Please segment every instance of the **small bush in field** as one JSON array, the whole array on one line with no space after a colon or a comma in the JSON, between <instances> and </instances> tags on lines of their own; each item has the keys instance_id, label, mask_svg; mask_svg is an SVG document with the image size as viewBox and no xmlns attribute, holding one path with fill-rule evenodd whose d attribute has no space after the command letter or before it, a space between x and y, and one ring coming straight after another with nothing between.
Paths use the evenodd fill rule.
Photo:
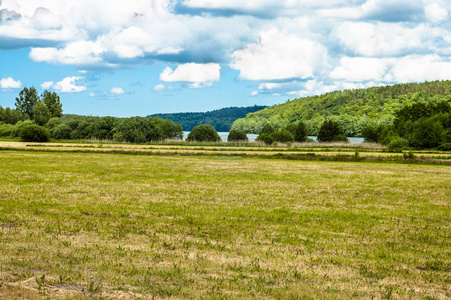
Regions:
<instances>
[{"instance_id":1,"label":"small bush in field","mask_svg":"<svg viewBox=\"0 0 451 300\"><path fill-rule=\"evenodd\" d=\"M26 126L22 128L19 134L20 138L24 141L29 142L47 142L49 139L49 133L46 128L36 125L29 125L31 126Z\"/></svg>"}]
</instances>

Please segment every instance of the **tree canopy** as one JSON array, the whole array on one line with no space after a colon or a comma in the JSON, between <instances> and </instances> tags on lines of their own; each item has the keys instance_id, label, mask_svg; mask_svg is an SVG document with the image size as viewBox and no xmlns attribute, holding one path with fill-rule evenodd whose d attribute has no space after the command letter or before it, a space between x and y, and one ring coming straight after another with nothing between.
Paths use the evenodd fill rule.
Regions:
<instances>
[{"instance_id":1,"label":"tree canopy","mask_svg":"<svg viewBox=\"0 0 451 300\"><path fill-rule=\"evenodd\" d=\"M400 138L405 141L404 143L406 146L423 149L424 148L434 148L439 147L448 148L447 144L451 144L451 105L447 102L442 102L438 103L415 103L411 105L407 105L398 111L395 115L395 119L392 125L368 126L362 131L366 142L375 142L388 145L396 140L399 145Z\"/></svg>"},{"instance_id":2,"label":"tree canopy","mask_svg":"<svg viewBox=\"0 0 451 300\"><path fill-rule=\"evenodd\" d=\"M398 84L390 86L375 87L364 89L358 89L339 91L335 91L318 96L314 96L289 100L285 103L272 106L259 111L247 114L245 118L236 120L232 125L232 129L241 130L245 132L258 134L266 123L270 122L275 130L282 130L290 124L295 124L300 121L304 123L310 135L317 135L321 126L327 118L339 123L346 136L360 136L364 128L368 126L391 125L395 118L395 113L406 105L417 103L428 103L451 102L451 81L436 81L422 83Z\"/></svg>"},{"instance_id":3,"label":"tree canopy","mask_svg":"<svg viewBox=\"0 0 451 300\"><path fill-rule=\"evenodd\" d=\"M25 87L19 94L19 97L16 98L16 102L15 105L18 110L25 114L26 114L32 119L34 115L33 109L36 104L40 101L40 98L37 91L34 87L29 88Z\"/></svg>"}]
</instances>

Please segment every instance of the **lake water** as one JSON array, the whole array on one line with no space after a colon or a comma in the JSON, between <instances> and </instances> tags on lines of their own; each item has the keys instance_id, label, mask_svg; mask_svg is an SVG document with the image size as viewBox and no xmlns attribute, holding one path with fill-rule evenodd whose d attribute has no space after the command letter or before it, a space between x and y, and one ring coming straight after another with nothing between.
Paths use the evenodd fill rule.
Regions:
<instances>
[{"instance_id":1,"label":"lake water","mask_svg":"<svg viewBox=\"0 0 451 300\"><path fill-rule=\"evenodd\" d=\"M348 137L350 143L363 143L364 139L365 138L355 137ZM218 132L219 136L221 137L222 141L227 141L227 139L229 132ZM258 135L256 134L247 134L247 135L249 142L251 142L255 141ZM183 134L184 134L183 139L185 140L187 137L189 133L189 131L184 131ZM316 141L316 136L310 136L308 137Z\"/></svg>"}]
</instances>

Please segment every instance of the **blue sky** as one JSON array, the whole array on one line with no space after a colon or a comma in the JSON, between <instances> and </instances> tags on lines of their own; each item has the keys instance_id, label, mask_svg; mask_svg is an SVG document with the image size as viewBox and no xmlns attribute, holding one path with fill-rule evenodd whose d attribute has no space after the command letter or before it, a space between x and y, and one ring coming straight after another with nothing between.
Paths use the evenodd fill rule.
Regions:
<instances>
[{"instance_id":1,"label":"blue sky","mask_svg":"<svg viewBox=\"0 0 451 300\"><path fill-rule=\"evenodd\" d=\"M451 1L445 0L229 0L136 0L132 1L102 0L0 0L0 107L14 107L15 98L23 87L35 86L41 93L46 89L57 92L61 96L64 112L88 115L130 116L169 112L207 111L232 106L270 105L284 102L288 99L319 94L338 89L360 88L378 85L451 79Z\"/></svg>"}]
</instances>

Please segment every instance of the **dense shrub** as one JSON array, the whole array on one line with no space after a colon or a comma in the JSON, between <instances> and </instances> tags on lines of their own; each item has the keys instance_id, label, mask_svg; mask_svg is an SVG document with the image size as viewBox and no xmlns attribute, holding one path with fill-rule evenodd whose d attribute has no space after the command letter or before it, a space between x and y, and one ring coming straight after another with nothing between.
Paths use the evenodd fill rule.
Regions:
<instances>
[{"instance_id":1,"label":"dense shrub","mask_svg":"<svg viewBox=\"0 0 451 300\"><path fill-rule=\"evenodd\" d=\"M232 129L229 133L228 138L227 137L228 142L237 141L246 141L247 143L248 139L247 136L243 131L235 130Z\"/></svg>"},{"instance_id":2,"label":"dense shrub","mask_svg":"<svg viewBox=\"0 0 451 300\"><path fill-rule=\"evenodd\" d=\"M26 126L22 128L21 129L19 135L22 140L28 142L45 142L49 140L49 133L47 129L41 126L35 125L29 125L31 126Z\"/></svg>"},{"instance_id":3,"label":"dense shrub","mask_svg":"<svg viewBox=\"0 0 451 300\"><path fill-rule=\"evenodd\" d=\"M72 128L68 125L64 123L63 123L53 129L52 136L53 138L58 139L70 139L71 129Z\"/></svg>"},{"instance_id":4,"label":"dense shrub","mask_svg":"<svg viewBox=\"0 0 451 300\"><path fill-rule=\"evenodd\" d=\"M263 141L265 144L270 145L274 142L274 141L271 134L263 133L261 133L261 135L260 133L256 139L256 141Z\"/></svg>"},{"instance_id":5,"label":"dense shrub","mask_svg":"<svg viewBox=\"0 0 451 300\"><path fill-rule=\"evenodd\" d=\"M11 133L11 136L16 137L18 137L20 133L21 129L27 126L35 125L36 124L32 121L30 120L26 120L24 121L20 121L15 124L13 129Z\"/></svg>"},{"instance_id":6,"label":"dense shrub","mask_svg":"<svg viewBox=\"0 0 451 300\"><path fill-rule=\"evenodd\" d=\"M451 143L445 143L441 145L436 149L443 151L451 151Z\"/></svg>"},{"instance_id":7,"label":"dense shrub","mask_svg":"<svg viewBox=\"0 0 451 300\"><path fill-rule=\"evenodd\" d=\"M332 142L349 142L348 138L346 136L342 135L337 135L333 137Z\"/></svg>"},{"instance_id":8,"label":"dense shrub","mask_svg":"<svg viewBox=\"0 0 451 300\"><path fill-rule=\"evenodd\" d=\"M276 131L272 133L270 135L274 143L275 142L279 142L283 143L292 142L294 141L294 137L293 136L289 131L285 130L283 131Z\"/></svg>"},{"instance_id":9,"label":"dense shrub","mask_svg":"<svg viewBox=\"0 0 451 300\"><path fill-rule=\"evenodd\" d=\"M82 120L77 123L77 127L70 133L70 138L73 139L86 139L91 137L92 135L94 124L91 120L91 122L86 120Z\"/></svg>"},{"instance_id":10,"label":"dense shrub","mask_svg":"<svg viewBox=\"0 0 451 300\"><path fill-rule=\"evenodd\" d=\"M212 125L206 124L202 125L199 125L193 128L193 130L188 134L187 141L209 142L217 142L221 140L221 139L217 132Z\"/></svg>"},{"instance_id":11,"label":"dense shrub","mask_svg":"<svg viewBox=\"0 0 451 300\"><path fill-rule=\"evenodd\" d=\"M12 132L14 128L14 125L8 124L3 124L1 125L0 126L0 137L7 137L12 136Z\"/></svg>"},{"instance_id":12,"label":"dense shrub","mask_svg":"<svg viewBox=\"0 0 451 300\"><path fill-rule=\"evenodd\" d=\"M408 142L406 139L399 137L395 137L388 145L388 150L392 152L401 152L405 149L408 148Z\"/></svg>"}]
</instances>

